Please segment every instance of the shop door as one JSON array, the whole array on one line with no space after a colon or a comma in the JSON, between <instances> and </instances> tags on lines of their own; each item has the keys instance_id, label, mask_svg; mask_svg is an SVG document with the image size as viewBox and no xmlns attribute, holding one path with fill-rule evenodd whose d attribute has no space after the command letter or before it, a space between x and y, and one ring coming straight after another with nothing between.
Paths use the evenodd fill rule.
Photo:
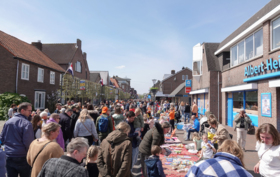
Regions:
<instances>
[{"instance_id":1,"label":"shop door","mask_svg":"<svg viewBox=\"0 0 280 177\"><path fill-rule=\"evenodd\" d=\"M233 99L232 98L228 98L227 103L227 125L231 127L233 127Z\"/></svg>"}]
</instances>

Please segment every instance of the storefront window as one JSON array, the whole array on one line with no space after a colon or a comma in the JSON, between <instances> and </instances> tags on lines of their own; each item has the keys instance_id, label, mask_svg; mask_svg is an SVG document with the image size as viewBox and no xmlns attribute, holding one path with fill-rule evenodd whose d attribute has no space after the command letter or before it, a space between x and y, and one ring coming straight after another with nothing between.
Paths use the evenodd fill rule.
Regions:
<instances>
[{"instance_id":1,"label":"storefront window","mask_svg":"<svg viewBox=\"0 0 280 177\"><path fill-rule=\"evenodd\" d=\"M263 31L262 29L260 30L254 34L255 44L255 56L258 56L263 54Z\"/></svg>"},{"instance_id":2,"label":"storefront window","mask_svg":"<svg viewBox=\"0 0 280 177\"><path fill-rule=\"evenodd\" d=\"M277 19L272 22L272 49L275 49L280 47L280 18Z\"/></svg>"},{"instance_id":3,"label":"storefront window","mask_svg":"<svg viewBox=\"0 0 280 177\"><path fill-rule=\"evenodd\" d=\"M233 111L235 112L239 112L242 107L243 109L243 93L245 92L234 92L233 95Z\"/></svg>"},{"instance_id":4,"label":"storefront window","mask_svg":"<svg viewBox=\"0 0 280 177\"><path fill-rule=\"evenodd\" d=\"M245 60L249 60L249 59L253 58L253 35L252 35L245 40L246 50L246 56Z\"/></svg>"},{"instance_id":5,"label":"storefront window","mask_svg":"<svg viewBox=\"0 0 280 177\"><path fill-rule=\"evenodd\" d=\"M237 51L237 46L236 46L232 48L231 49L231 60L232 66L234 66L238 64Z\"/></svg>"},{"instance_id":6,"label":"storefront window","mask_svg":"<svg viewBox=\"0 0 280 177\"><path fill-rule=\"evenodd\" d=\"M245 108L247 113L256 114L257 114L258 108L258 92L256 91L249 91L251 92L246 92L246 103Z\"/></svg>"},{"instance_id":7,"label":"storefront window","mask_svg":"<svg viewBox=\"0 0 280 177\"><path fill-rule=\"evenodd\" d=\"M238 46L238 57L239 63L242 63L244 60L244 41L243 41L239 43Z\"/></svg>"}]
</instances>

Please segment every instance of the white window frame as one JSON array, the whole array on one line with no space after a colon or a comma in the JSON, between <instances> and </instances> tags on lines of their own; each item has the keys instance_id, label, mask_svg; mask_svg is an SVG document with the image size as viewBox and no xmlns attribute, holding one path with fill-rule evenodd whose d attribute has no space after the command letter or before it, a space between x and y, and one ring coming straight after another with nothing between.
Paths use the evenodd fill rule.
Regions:
<instances>
[{"instance_id":1,"label":"white window frame","mask_svg":"<svg viewBox=\"0 0 280 177\"><path fill-rule=\"evenodd\" d=\"M24 80L29 80L30 66L30 65L23 63L22 62L21 75L21 79ZM23 77L23 73L25 73L25 77ZM23 69L24 68L26 69Z\"/></svg>"},{"instance_id":2,"label":"white window frame","mask_svg":"<svg viewBox=\"0 0 280 177\"><path fill-rule=\"evenodd\" d=\"M188 80L188 75L185 75L185 80Z\"/></svg>"},{"instance_id":3,"label":"white window frame","mask_svg":"<svg viewBox=\"0 0 280 177\"><path fill-rule=\"evenodd\" d=\"M185 78L183 74L182 76L182 80L185 80Z\"/></svg>"},{"instance_id":4,"label":"white window frame","mask_svg":"<svg viewBox=\"0 0 280 177\"><path fill-rule=\"evenodd\" d=\"M280 18L280 15L278 15L278 16L271 20L270 23L270 35L271 33L270 38L270 51L272 51L276 50L280 48L280 46L276 48L273 49L272 46L273 48L272 44L273 34L272 29L272 25L273 21L278 20L276 19Z\"/></svg>"},{"instance_id":5,"label":"white window frame","mask_svg":"<svg viewBox=\"0 0 280 177\"><path fill-rule=\"evenodd\" d=\"M44 83L44 69L43 68L39 68L38 66L37 78L37 82ZM42 79L41 81L40 79L40 74L42 72L41 80Z\"/></svg>"},{"instance_id":6,"label":"white window frame","mask_svg":"<svg viewBox=\"0 0 280 177\"><path fill-rule=\"evenodd\" d=\"M244 55L243 53L244 59L242 63L243 63L245 62L253 59L263 55L263 53L259 55L256 55L255 57L255 33L260 32L258 31L263 30L263 27L262 27L258 29L248 35L242 40L237 43L231 47L230 48L230 67L233 67L238 65L241 64L239 61L238 54L238 43L239 45L242 41L244 44ZM251 36L252 34L253 36L253 57L247 60L245 59L246 53L246 45L245 40ZM237 59L238 63L235 65L233 65L232 56L232 47L233 49L236 45L237 47ZM264 40L263 41L264 43Z\"/></svg>"},{"instance_id":7,"label":"white window frame","mask_svg":"<svg viewBox=\"0 0 280 177\"><path fill-rule=\"evenodd\" d=\"M76 72L80 72L81 74L82 70L82 63L79 61L78 60L75 64L75 70ZM78 64L79 62L79 66Z\"/></svg>"},{"instance_id":8,"label":"white window frame","mask_svg":"<svg viewBox=\"0 0 280 177\"><path fill-rule=\"evenodd\" d=\"M35 91L34 104L34 108L37 109L45 109L45 108L46 92L42 91ZM39 96L41 95L41 100L39 100Z\"/></svg>"},{"instance_id":9,"label":"white window frame","mask_svg":"<svg viewBox=\"0 0 280 177\"><path fill-rule=\"evenodd\" d=\"M55 84L55 72L54 71L50 71L50 84L56 85Z\"/></svg>"}]
</instances>

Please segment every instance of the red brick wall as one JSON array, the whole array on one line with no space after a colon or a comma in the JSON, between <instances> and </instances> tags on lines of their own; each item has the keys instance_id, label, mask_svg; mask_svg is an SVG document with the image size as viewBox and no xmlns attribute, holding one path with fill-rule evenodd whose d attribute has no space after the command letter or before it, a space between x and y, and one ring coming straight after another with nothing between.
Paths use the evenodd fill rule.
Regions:
<instances>
[{"instance_id":1,"label":"red brick wall","mask_svg":"<svg viewBox=\"0 0 280 177\"><path fill-rule=\"evenodd\" d=\"M71 62L72 62L74 71L74 76L79 78L81 79L90 80L90 74L89 69L83 58L82 51L80 48L78 48ZM75 69L75 65L77 61L81 62L82 66L82 72L80 73L81 72L76 72ZM87 73L87 79L86 76L86 71Z\"/></svg>"}]
</instances>

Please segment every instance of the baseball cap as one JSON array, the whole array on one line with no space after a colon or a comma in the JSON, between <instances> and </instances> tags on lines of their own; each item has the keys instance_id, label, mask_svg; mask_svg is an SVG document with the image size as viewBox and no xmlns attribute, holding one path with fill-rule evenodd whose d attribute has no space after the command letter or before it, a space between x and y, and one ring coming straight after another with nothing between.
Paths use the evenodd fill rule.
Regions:
<instances>
[{"instance_id":1,"label":"baseball cap","mask_svg":"<svg viewBox=\"0 0 280 177\"><path fill-rule=\"evenodd\" d=\"M108 110L108 108L107 107L103 107L102 109L102 113L106 113Z\"/></svg>"}]
</instances>

